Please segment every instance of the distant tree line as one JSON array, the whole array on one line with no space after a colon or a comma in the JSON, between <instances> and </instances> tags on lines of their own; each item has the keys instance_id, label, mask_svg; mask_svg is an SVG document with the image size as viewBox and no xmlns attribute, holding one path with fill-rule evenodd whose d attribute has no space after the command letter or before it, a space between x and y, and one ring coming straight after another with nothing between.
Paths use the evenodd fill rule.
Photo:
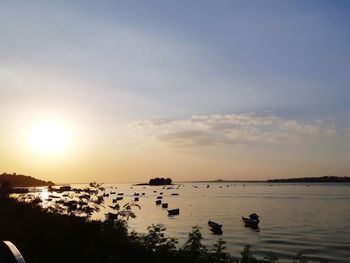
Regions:
<instances>
[{"instance_id":1,"label":"distant tree line","mask_svg":"<svg viewBox=\"0 0 350 263\"><path fill-rule=\"evenodd\" d=\"M331 183L336 182L334 183L343 182L350 182L350 177L346 177L330 176L325 176L321 177L309 177L297 178L279 179L268 180L268 182L276 182L280 183L287 182L285 183L291 182L289 183L300 182L311 182L309 183L316 182L314 183L321 182Z\"/></svg>"},{"instance_id":2,"label":"distant tree line","mask_svg":"<svg viewBox=\"0 0 350 263\"><path fill-rule=\"evenodd\" d=\"M46 186L50 186L54 185L54 183L50 181L46 181L40 180L30 176L20 175L13 173L14 174L2 173L4 174L0 174L0 185L1 183L1 182L5 182L9 184L13 187L27 187Z\"/></svg>"},{"instance_id":3,"label":"distant tree line","mask_svg":"<svg viewBox=\"0 0 350 263\"><path fill-rule=\"evenodd\" d=\"M172 183L172 179L170 178L160 178L156 177L158 178L153 178L149 180L149 185L171 185Z\"/></svg>"}]
</instances>

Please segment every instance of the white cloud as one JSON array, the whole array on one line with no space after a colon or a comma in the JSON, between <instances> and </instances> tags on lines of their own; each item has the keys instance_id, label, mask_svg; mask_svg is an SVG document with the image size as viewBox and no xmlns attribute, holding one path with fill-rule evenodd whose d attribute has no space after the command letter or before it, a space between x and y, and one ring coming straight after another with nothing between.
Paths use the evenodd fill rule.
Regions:
<instances>
[{"instance_id":1,"label":"white cloud","mask_svg":"<svg viewBox=\"0 0 350 263\"><path fill-rule=\"evenodd\" d=\"M145 138L152 138L171 145L181 146L196 145L206 145L216 143L227 143L225 144L240 143L244 144L253 143L286 143L295 142L326 135L331 137L330 128L325 124L317 121L308 123L295 120L281 118L273 114L242 113L238 114L234 114L193 115L187 118L177 119L165 119L138 121L132 123L128 126L134 133Z\"/></svg>"}]
</instances>

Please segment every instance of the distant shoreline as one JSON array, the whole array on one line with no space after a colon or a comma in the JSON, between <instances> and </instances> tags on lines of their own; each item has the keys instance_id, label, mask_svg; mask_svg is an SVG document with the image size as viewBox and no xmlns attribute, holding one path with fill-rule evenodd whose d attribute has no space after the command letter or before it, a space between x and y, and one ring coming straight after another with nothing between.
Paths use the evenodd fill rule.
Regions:
<instances>
[{"instance_id":1,"label":"distant shoreline","mask_svg":"<svg viewBox=\"0 0 350 263\"><path fill-rule=\"evenodd\" d=\"M339 183L350 182L350 177L324 176L322 177L310 177L292 178L280 179L258 180L215 180L195 181L183 181L178 183Z\"/></svg>"}]
</instances>

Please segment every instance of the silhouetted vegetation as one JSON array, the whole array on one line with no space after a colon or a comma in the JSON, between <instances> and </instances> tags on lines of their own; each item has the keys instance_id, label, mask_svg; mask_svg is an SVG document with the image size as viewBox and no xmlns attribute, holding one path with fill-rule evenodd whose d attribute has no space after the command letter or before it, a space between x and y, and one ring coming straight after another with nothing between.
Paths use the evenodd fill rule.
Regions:
<instances>
[{"instance_id":1,"label":"silhouetted vegetation","mask_svg":"<svg viewBox=\"0 0 350 263\"><path fill-rule=\"evenodd\" d=\"M13 189L11 185L8 181L4 180L0 182L0 197L3 196L7 196L14 191L13 190Z\"/></svg>"},{"instance_id":2,"label":"silhouetted vegetation","mask_svg":"<svg viewBox=\"0 0 350 263\"><path fill-rule=\"evenodd\" d=\"M300 182L311 183L335 183L346 182L350 182L350 177L345 177L347 176L342 177L332 176L324 176L322 177L310 177L296 178L280 179L276 179L268 180L267 182L286 183L296 183Z\"/></svg>"},{"instance_id":3,"label":"silhouetted vegetation","mask_svg":"<svg viewBox=\"0 0 350 263\"><path fill-rule=\"evenodd\" d=\"M42 180L37 179L30 176L21 175L17 175L16 173L11 174L5 173L1 174L0 175L0 182L5 181L9 182L12 187L27 187L46 186L50 186L54 185L54 183L50 181L47 182Z\"/></svg>"},{"instance_id":4,"label":"silhouetted vegetation","mask_svg":"<svg viewBox=\"0 0 350 263\"><path fill-rule=\"evenodd\" d=\"M155 185L153 186L160 185L171 185L172 183L172 179L170 178L160 178L156 177L158 178L153 178L149 180L149 185Z\"/></svg>"}]
</instances>

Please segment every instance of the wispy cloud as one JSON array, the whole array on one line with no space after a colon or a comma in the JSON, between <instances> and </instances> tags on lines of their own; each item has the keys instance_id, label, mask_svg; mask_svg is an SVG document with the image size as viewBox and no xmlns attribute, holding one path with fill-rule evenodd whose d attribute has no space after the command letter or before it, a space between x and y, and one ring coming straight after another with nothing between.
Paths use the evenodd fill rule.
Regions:
<instances>
[{"instance_id":1,"label":"wispy cloud","mask_svg":"<svg viewBox=\"0 0 350 263\"><path fill-rule=\"evenodd\" d=\"M300 121L293 119L286 119L271 113L264 114L253 113L199 115L193 115L187 118L177 119L162 119L137 121L130 124L129 127L134 133L145 138L154 139L167 144L175 146L207 145L217 143L231 144L236 143L246 144L253 143L286 143L297 142L314 138L321 136L331 136L339 132L336 128L322 121L317 120L310 122Z\"/></svg>"}]
</instances>

